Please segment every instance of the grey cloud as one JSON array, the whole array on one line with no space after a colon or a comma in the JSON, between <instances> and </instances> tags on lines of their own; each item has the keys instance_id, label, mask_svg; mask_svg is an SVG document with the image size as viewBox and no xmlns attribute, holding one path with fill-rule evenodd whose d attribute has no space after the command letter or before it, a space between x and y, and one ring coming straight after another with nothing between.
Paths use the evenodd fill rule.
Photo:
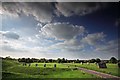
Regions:
<instances>
[{"instance_id":1,"label":"grey cloud","mask_svg":"<svg viewBox=\"0 0 120 80\"><path fill-rule=\"evenodd\" d=\"M84 38L81 40L81 42L86 43L90 45L96 45L100 42L104 40L105 35L106 36L102 31L101 33L97 33L89 34Z\"/></svg>"},{"instance_id":2,"label":"grey cloud","mask_svg":"<svg viewBox=\"0 0 120 80\"><path fill-rule=\"evenodd\" d=\"M118 54L119 54L119 50L120 44L119 46L120 39L118 40L112 40L105 43L107 44L101 45L96 46L96 47L95 51L106 54L108 57L108 55L111 56L109 55L119 57Z\"/></svg>"},{"instance_id":3,"label":"grey cloud","mask_svg":"<svg viewBox=\"0 0 120 80\"><path fill-rule=\"evenodd\" d=\"M101 8L106 6L106 4L102 3L97 3L93 2L95 3L90 2L92 3L84 2L68 2L64 3L60 2L56 4L57 11L58 9L57 16L59 11L59 14L61 14L67 17L69 16L76 15L80 15L80 16L88 14L96 11L97 10L101 9Z\"/></svg>"},{"instance_id":4,"label":"grey cloud","mask_svg":"<svg viewBox=\"0 0 120 80\"><path fill-rule=\"evenodd\" d=\"M105 43L107 44L96 46L96 51L100 51L114 54L118 54L118 49L120 46L118 43L120 42L120 39L116 40L112 40Z\"/></svg>"},{"instance_id":5,"label":"grey cloud","mask_svg":"<svg viewBox=\"0 0 120 80\"><path fill-rule=\"evenodd\" d=\"M62 48L62 50L72 52L82 51L84 49L84 45L80 45L72 46L64 45ZM62 45L61 44L61 46L62 46Z\"/></svg>"},{"instance_id":6,"label":"grey cloud","mask_svg":"<svg viewBox=\"0 0 120 80\"><path fill-rule=\"evenodd\" d=\"M56 39L57 40L62 40L65 42L55 44L51 47L54 48L70 51L79 51L83 49L84 47L84 45L80 42L81 41L76 38L79 34L80 35L82 36L86 31L84 27L82 26L74 25L67 23L50 23L52 24L47 24L41 29L41 33L46 36L46 37L51 38L51 37Z\"/></svg>"},{"instance_id":7,"label":"grey cloud","mask_svg":"<svg viewBox=\"0 0 120 80\"><path fill-rule=\"evenodd\" d=\"M80 34L83 34L85 32L85 28L82 26L72 25L68 23L52 23L50 24L46 24L41 30L42 34L47 35L45 36L52 37L58 39L68 40L71 39Z\"/></svg>"},{"instance_id":8,"label":"grey cloud","mask_svg":"<svg viewBox=\"0 0 120 80\"><path fill-rule=\"evenodd\" d=\"M14 39L19 39L20 36L16 33L7 31L6 32L2 31L0 33L1 34L7 38Z\"/></svg>"},{"instance_id":9,"label":"grey cloud","mask_svg":"<svg viewBox=\"0 0 120 80\"><path fill-rule=\"evenodd\" d=\"M52 24L47 24L41 29L41 33L46 36L46 37L51 38L51 37L56 39L57 40L61 40L65 41L62 43L58 43L52 46L52 48L54 48L70 51L76 51L74 50L78 51L84 48L84 45L80 42L81 41L76 38L78 35L82 35L80 36L82 37L86 31L84 27L82 26L73 25L68 23L50 23Z\"/></svg>"},{"instance_id":10,"label":"grey cloud","mask_svg":"<svg viewBox=\"0 0 120 80\"><path fill-rule=\"evenodd\" d=\"M2 14L8 14L17 15L18 17L18 13L22 12L21 11L21 9L18 4L19 3L9 2L6 2L2 3L2 7L1 11L2 9Z\"/></svg>"},{"instance_id":11,"label":"grey cloud","mask_svg":"<svg viewBox=\"0 0 120 80\"><path fill-rule=\"evenodd\" d=\"M13 52L27 52L27 50L15 48L9 45L2 45L2 48L1 48L4 53L4 51Z\"/></svg>"},{"instance_id":12,"label":"grey cloud","mask_svg":"<svg viewBox=\"0 0 120 80\"><path fill-rule=\"evenodd\" d=\"M71 51L69 52L73 51L72 52L76 51L80 51L84 49L84 44L83 44L78 40L74 38L73 39L67 40L66 40L62 43L58 43L52 46L54 48L58 48L62 50L63 51Z\"/></svg>"},{"instance_id":13,"label":"grey cloud","mask_svg":"<svg viewBox=\"0 0 120 80\"><path fill-rule=\"evenodd\" d=\"M14 3L16 2L5 2L2 4L3 10L4 11L5 11L9 13L12 13L13 15L16 14L19 16L22 14L20 13L23 13L28 16L31 15L35 17L35 19L41 22L45 22L43 23L47 22L50 22L52 20L52 16L51 5L50 3L42 3L44 2L40 3L36 2L37 3L33 2L32 3L28 2L24 3L26 2L17 3L19 2Z\"/></svg>"}]
</instances>

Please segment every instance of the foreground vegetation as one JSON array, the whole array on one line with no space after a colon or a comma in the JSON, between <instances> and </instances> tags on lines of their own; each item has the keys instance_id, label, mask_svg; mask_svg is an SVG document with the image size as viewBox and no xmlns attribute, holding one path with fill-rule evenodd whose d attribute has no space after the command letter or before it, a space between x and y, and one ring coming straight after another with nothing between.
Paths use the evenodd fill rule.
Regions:
<instances>
[{"instance_id":1,"label":"foreground vegetation","mask_svg":"<svg viewBox=\"0 0 120 80\"><path fill-rule=\"evenodd\" d=\"M62 59L58 58L57 60L50 59L48 60L44 58L42 59L28 58L14 59L9 57L3 58L2 58L2 74L3 80L15 80L21 78L27 80L24 78L28 78L26 79L29 80L33 78L37 78L39 79L46 78L44 79L53 78L81 78L83 79L88 78L92 78L92 79L94 78L98 80L99 79L101 78L97 76L94 76L96 75L86 73L82 71L78 70L78 67L86 68L89 69L105 73L113 75L118 76L120 77L119 71L120 73L120 68L118 68L117 62L118 64L120 60L118 60L113 57L109 60L104 60L107 64L107 68L103 69L98 68L98 67L97 63L102 61L101 60L97 58L98 59L84 60L68 60L64 58ZM55 69L54 64L56 64L56 68ZM44 67L44 64L46 64L46 67ZM26 62L26 65L23 65L23 63L25 64ZM37 67L36 65L37 63Z\"/></svg>"},{"instance_id":2,"label":"foreground vegetation","mask_svg":"<svg viewBox=\"0 0 120 80\"><path fill-rule=\"evenodd\" d=\"M54 63L47 63L47 65L45 69L43 66L44 63L38 63L38 65L36 68L35 64L37 63L32 63L31 66L23 66L22 63L16 62L18 61L8 60L3 60L2 62L3 66L2 64L3 69L2 72L3 76L2 74L3 79L5 79L9 78L9 79L10 80L10 78L99 78L97 76L90 74L88 74L79 70L76 69L78 68L72 67L68 68L68 66L63 64L56 63L57 65L57 67L55 68L53 68Z\"/></svg>"},{"instance_id":3,"label":"foreground vegetation","mask_svg":"<svg viewBox=\"0 0 120 80\"><path fill-rule=\"evenodd\" d=\"M119 71L120 73L120 67L119 69L117 64L113 64L107 63L106 66L107 64L107 68L103 69L105 68L98 68L98 65L97 65L93 63L87 64L86 63L82 64L77 63L71 64L72 63L67 63L67 65L80 67L89 69L101 72L113 75L118 76L120 76Z\"/></svg>"}]
</instances>

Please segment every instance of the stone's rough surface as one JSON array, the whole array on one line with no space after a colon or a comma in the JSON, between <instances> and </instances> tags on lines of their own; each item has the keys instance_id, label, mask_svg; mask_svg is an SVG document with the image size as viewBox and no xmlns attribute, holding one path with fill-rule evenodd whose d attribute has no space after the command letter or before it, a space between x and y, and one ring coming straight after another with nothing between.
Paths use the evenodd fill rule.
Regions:
<instances>
[{"instance_id":1,"label":"stone's rough surface","mask_svg":"<svg viewBox=\"0 0 120 80\"><path fill-rule=\"evenodd\" d=\"M106 64L107 63L102 62L98 63L99 68L107 68Z\"/></svg>"}]
</instances>

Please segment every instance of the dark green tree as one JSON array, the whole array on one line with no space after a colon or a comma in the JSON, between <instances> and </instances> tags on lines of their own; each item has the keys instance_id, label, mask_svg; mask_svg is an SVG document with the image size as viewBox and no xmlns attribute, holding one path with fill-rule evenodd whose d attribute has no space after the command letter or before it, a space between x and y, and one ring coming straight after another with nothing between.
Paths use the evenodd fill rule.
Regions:
<instances>
[{"instance_id":1,"label":"dark green tree","mask_svg":"<svg viewBox=\"0 0 120 80\"><path fill-rule=\"evenodd\" d=\"M58 63L61 63L62 61L59 57L57 60Z\"/></svg>"},{"instance_id":2,"label":"dark green tree","mask_svg":"<svg viewBox=\"0 0 120 80\"><path fill-rule=\"evenodd\" d=\"M98 57L96 60L97 63L101 62L101 61Z\"/></svg>"},{"instance_id":3,"label":"dark green tree","mask_svg":"<svg viewBox=\"0 0 120 80\"><path fill-rule=\"evenodd\" d=\"M12 60L13 59L9 56L8 56L4 59L8 60Z\"/></svg>"},{"instance_id":4,"label":"dark green tree","mask_svg":"<svg viewBox=\"0 0 120 80\"><path fill-rule=\"evenodd\" d=\"M62 63L65 63L66 62L65 58L62 58Z\"/></svg>"},{"instance_id":5,"label":"dark green tree","mask_svg":"<svg viewBox=\"0 0 120 80\"><path fill-rule=\"evenodd\" d=\"M117 63L117 59L115 57L111 57L110 62L111 63Z\"/></svg>"},{"instance_id":6,"label":"dark green tree","mask_svg":"<svg viewBox=\"0 0 120 80\"><path fill-rule=\"evenodd\" d=\"M90 63L93 63L97 61L94 59L89 60Z\"/></svg>"}]
</instances>

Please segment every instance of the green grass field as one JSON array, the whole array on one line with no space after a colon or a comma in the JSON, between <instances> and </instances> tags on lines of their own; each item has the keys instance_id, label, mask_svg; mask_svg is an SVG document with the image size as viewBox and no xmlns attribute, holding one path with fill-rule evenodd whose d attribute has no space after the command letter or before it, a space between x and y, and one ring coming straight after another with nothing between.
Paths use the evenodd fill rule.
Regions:
<instances>
[{"instance_id":1,"label":"green grass field","mask_svg":"<svg viewBox=\"0 0 120 80\"><path fill-rule=\"evenodd\" d=\"M46 63L46 67L45 69L43 66L45 63L37 63L38 64L37 68L35 65L36 63L33 63L32 62L31 66L28 66L28 63L27 66L23 66L23 64L16 61L4 60L2 62L2 75L3 79L7 79L9 78L9 80L10 80L10 78L15 78L13 79L22 78L98 78L100 77L90 74L86 73L77 69L75 66L76 65L78 67L83 67L89 69L95 70L97 71L106 73L118 76L120 76L118 73L118 69L119 70L116 64L107 64L107 67L109 68L105 69L99 69L97 65L95 64L89 64L89 65L85 63L83 65L79 63L63 63L65 64L59 63L61 64L57 63ZM58 67L54 68L54 64L58 65L56 66ZM69 67L68 69L68 65L70 65Z\"/></svg>"},{"instance_id":2,"label":"green grass field","mask_svg":"<svg viewBox=\"0 0 120 80\"><path fill-rule=\"evenodd\" d=\"M79 63L73 63L75 64L69 63L66 64L69 65L73 66L77 65L75 66L85 68L89 69L101 72L113 75L118 76L120 76L119 71L120 73L120 68L118 68L117 64L107 64L107 68L105 69L98 68L98 67L96 64L92 63L88 64L84 63L83 65Z\"/></svg>"},{"instance_id":3,"label":"green grass field","mask_svg":"<svg viewBox=\"0 0 120 80\"><path fill-rule=\"evenodd\" d=\"M36 68L35 64L37 63L32 63L30 67L28 66L23 66L22 64L15 61L9 61L3 60L2 67L3 67L2 72L3 76L2 74L3 79L10 78L98 78L97 76L83 72L79 70L75 69L75 67L72 67L68 68L68 66L63 64L60 64L56 63L57 65L56 69L53 68L54 63L46 63L47 65L45 69L43 66L44 63L38 63L38 65Z\"/></svg>"}]
</instances>

